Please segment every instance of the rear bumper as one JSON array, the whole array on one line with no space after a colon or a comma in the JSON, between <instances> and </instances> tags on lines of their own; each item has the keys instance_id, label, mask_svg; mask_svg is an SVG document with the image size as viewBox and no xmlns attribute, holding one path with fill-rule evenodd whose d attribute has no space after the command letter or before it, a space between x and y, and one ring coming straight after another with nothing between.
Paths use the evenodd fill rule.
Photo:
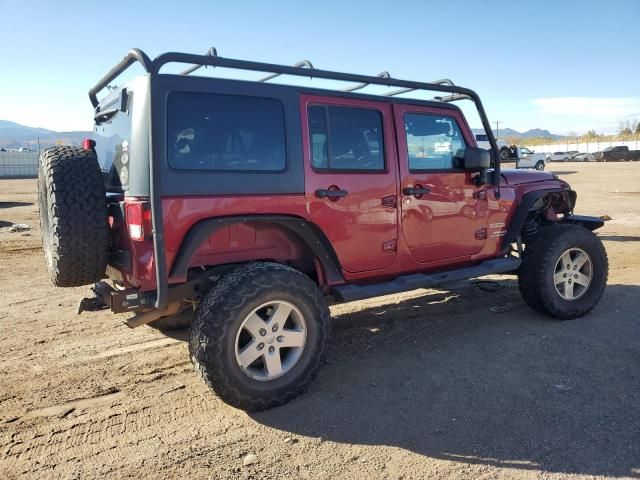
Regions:
<instances>
[{"instance_id":1,"label":"rear bumper","mask_svg":"<svg viewBox=\"0 0 640 480\"><path fill-rule=\"evenodd\" d=\"M104 280L95 284L93 288L94 296L81 299L78 310L78 315L84 311L97 311L109 309L114 313L122 313L155 308L155 304L157 297L157 290L143 291L135 288L123 289L116 289ZM184 299L197 297L208 290L218 279L219 275L210 271L205 271L184 282L168 288L168 303Z\"/></svg>"}]
</instances>

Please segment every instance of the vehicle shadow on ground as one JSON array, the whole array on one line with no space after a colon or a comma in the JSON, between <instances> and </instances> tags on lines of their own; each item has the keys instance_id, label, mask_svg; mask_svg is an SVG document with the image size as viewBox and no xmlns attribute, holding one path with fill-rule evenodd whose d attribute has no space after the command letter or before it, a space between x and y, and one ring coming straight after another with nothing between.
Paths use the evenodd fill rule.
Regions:
<instances>
[{"instance_id":1,"label":"vehicle shadow on ground","mask_svg":"<svg viewBox=\"0 0 640 480\"><path fill-rule=\"evenodd\" d=\"M278 409L250 414L256 422L294 434L340 443L399 447L429 457L465 463L583 475L640 476L640 354L637 315L640 305L640 286L610 285L598 308L580 321L556 322L528 309L520 298L515 281L501 280L493 294L469 285L389 305L378 306L337 317L327 365L305 395Z\"/></svg>"},{"instance_id":2,"label":"vehicle shadow on ground","mask_svg":"<svg viewBox=\"0 0 640 480\"><path fill-rule=\"evenodd\" d=\"M7 202L3 201L0 201L0 208L12 208L16 207L29 206L34 204L31 202L11 201Z\"/></svg>"},{"instance_id":3,"label":"vehicle shadow on ground","mask_svg":"<svg viewBox=\"0 0 640 480\"><path fill-rule=\"evenodd\" d=\"M632 241L640 241L640 236L634 236L616 235L598 234L598 237L602 239L604 241L619 241L623 242Z\"/></svg>"},{"instance_id":4,"label":"vehicle shadow on ground","mask_svg":"<svg viewBox=\"0 0 640 480\"><path fill-rule=\"evenodd\" d=\"M556 168L551 167L547 169L552 173L560 175L568 175L578 173L577 171L570 171L560 170Z\"/></svg>"}]
</instances>

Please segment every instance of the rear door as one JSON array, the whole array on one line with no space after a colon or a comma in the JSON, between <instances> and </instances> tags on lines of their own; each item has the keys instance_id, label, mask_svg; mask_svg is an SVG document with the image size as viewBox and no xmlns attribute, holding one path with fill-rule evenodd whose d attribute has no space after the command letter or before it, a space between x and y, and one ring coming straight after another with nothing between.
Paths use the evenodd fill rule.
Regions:
<instances>
[{"instance_id":1,"label":"rear door","mask_svg":"<svg viewBox=\"0 0 640 480\"><path fill-rule=\"evenodd\" d=\"M330 241L337 254L343 269L349 272L358 272L385 269L395 260L398 231L397 198L397 162L395 151L392 111L390 104L335 97L326 97L303 95L301 101L305 170L305 191L308 213L315 224L321 228Z\"/></svg>"},{"instance_id":2,"label":"rear door","mask_svg":"<svg viewBox=\"0 0 640 480\"><path fill-rule=\"evenodd\" d=\"M484 245L487 233L486 227L487 203L485 186L476 186L472 177L476 175L461 168L465 147L474 145L470 131L462 116L455 110L407 105L394 105L394 110L398 141L401 199L401 222L402 234L415 261L419 263L439 262L454 263L458 260L463 261L480 251Z\"/></svg>"}]
</instances>

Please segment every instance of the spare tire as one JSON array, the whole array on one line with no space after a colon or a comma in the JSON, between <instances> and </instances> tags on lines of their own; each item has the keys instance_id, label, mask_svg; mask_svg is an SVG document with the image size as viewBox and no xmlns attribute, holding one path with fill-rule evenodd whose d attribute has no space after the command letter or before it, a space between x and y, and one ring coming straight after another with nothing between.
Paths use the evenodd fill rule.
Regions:
<instances>
[{"instance_id":1,"label":"spare tire","mask_svg":"<svg viewBox=\"0 0 640 480\"><path fill-rule=\"evenodd\" d=\"M38 198L42 239L47 269L54 285L61 287L73 287L91 284L103 278L106 270L108 255L108 235L106 194L101 171L95 153L81 148L65 146L58 146L43 150L40 155L38 174Z\"/></svg>"}]
</instances>

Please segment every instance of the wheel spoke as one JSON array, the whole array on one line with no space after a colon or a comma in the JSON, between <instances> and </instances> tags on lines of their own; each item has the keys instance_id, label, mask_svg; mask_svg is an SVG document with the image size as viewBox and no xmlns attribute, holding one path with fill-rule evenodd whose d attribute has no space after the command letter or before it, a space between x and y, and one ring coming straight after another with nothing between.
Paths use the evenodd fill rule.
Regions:
<instances>
[{"instance_id":1,"label":"wheel spoke","mask_svg":"<svg viewBox=\"0 0 640 480\"><path fill-rule=\"evenodd\" d=\"M562 256L561 259L563 263L563 269L565 268L569 268L568 266L572 264L573 263L570 255L570 251L566 251Z\"/></svg>"},{"instance_id":2,"label":"wheel spoke","mask_svg":"<svg viewBox=\"0 0 640 480\"><path fill-rule=\"evenodd\" d=\"M263 351L257 349L258 343L256 340L253 340L240 352L238 356L240 363L242 367L247 368L259 358L263 353Z\"/></svg>"},{"instance_id":3,"label":"wheel spoke","mask_svg":"<svg viewBox=\"0 0 640 480\"><path fill-rule=\"evenodd\" d=\"M281 332L281 336L284 337L281 342L278 343L279 347L303 347L305 342L305 333L301 331L288 330L284 330Z\"/></svg>"},{"instance_id":4,"label":"wheel spoke","mask_svg":"<svg viewBox=\"0 0 640 480\"><path fill-rule=\"evenodd\" d=\"M566 280L566 277L563 276L566 275L566 271L564 269L554 275L554 281L555 285L558 285L562 283Z\"/></svg>"},{"instance_id":5,"label":"wheel spoke","mask_svg":"<svg viewBox=\"0 0 640 480\"><path fill-rule=\"evenodd\" d=\"M574 283L576 283L582 286L586 287L589 285L590 281L590 277L581 273L578 273L574 275Z\"/></svg>"},{"instance_id":6,"label":"wheel spoke","mask_svg":"<svg viewBox=\"0 0 640 480\"><path fill-rule=\"evenodd\" d=\"M282 327L285 323L291 313L292 309L289 305L282 303L278 305L268 321L268 324L271 325L277 324Z\"/></svg>"},{"instance_id":7,"label":"wheel spoke","mask_svg":"<svg viewBox=\"0 0 640 480\"><path fill-rule=\"evenodd\" d=\"M270 353L265 353L264 358L265 366L267 370L267 374L271 377L282 374L282 366L279 349L276 350Z\"/></svg>"},{"instance_id":8,"label":"wheel spoke","mask_svg":"<svg viewBox=\"0 0 640 480\"><path fill-rule=\"evenodd\" d=\"M572 283L566 282L564 288L564 296L568 299L573 299L574 295L573 291L574 289L574 285L572 281Z\"/></svg>"},{"instance_id":9,"label":"wheel spoke","mask_svg":"<svg viewBox=\"0 0 640 480\"><path fill-rule=\"evenodd\" d=\"M588 260L588 256L585 254L581 252L576 258L573 263L577 270L579 271L582 267Z\"/></svg>"},{"instance_id":10,"label":"wheel spoke","mask_svg":"<svg viewBox=\"0 0 640 480\"><path fill-rule=\"evenodd\" d=\"M246 321L243 327L248 331L249 331L254 338L259 338L260 334L260 329L264 329L266 330L268 326L266 322L255 313L253 313Z\"/></svg>"}]
</instances>

